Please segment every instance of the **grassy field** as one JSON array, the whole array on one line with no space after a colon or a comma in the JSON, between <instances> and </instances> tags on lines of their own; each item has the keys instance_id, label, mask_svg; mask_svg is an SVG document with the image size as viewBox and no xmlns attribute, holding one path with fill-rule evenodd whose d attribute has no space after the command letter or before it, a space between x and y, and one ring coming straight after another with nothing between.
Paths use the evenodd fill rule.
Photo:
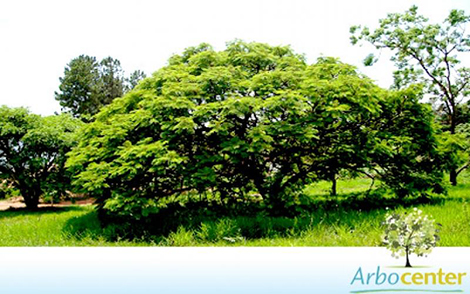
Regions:
<instances>
[{"instance_id":1,"label":"grassy field","mask_svg":"<svg viewBox=\"0 0 470 294\"><path fill-rule=\"evenodd\" d=\"M8 211L0 212L0 246L379 246L383 229L380 225L388 211L402 212L412 210L414 207L399 207L367 210L338 208L321 209L303 217L291 218L251 217L223 218L213 221L203 221L191 229L181 226L175 231L165 235L130 241L117 238L112 228L102 228L92 206L47 209L36 212L20 211ZM425 204L416 206L442 224L440 246L470 246L470 173L460 176L460 185L450 188L446 201L438 204ZM371 181L364 179L338 181L339 199L350 193L367 190ZM312 197L328 198L329 183L321 182L306 188L306 193Z\"/></svg>"}]
</instances>

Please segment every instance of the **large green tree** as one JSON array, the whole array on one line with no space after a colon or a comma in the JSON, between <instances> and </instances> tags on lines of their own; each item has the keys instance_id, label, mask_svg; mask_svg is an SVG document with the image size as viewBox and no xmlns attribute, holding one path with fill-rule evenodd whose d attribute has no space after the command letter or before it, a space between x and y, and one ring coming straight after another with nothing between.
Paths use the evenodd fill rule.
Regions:
<instances>
[{"instance_id":1,"label":"large green tree","mask_svg":"<svg viewBox=\"0 0 470 294\"><path fill-rule=\"evenodd\" d=\"M80 125L77 120L66 114L55 116L42 117L31 113L23 108L9 108L5 106L0 106L0 180L5 179L20 191L26 205L30 209L36 209L40 198L44 193L57 194L63 194L70 185L70 175L64 168L67 153L75 142L75 132Z\"/></svg>"},{"instance_id":2,"label":"large green tree","mask_svg":"<svg viewBox=\"0 0 470 294\"><path fill-rule=\"evenodd\" d=\"M94 115L105 105L109 104L114 99L121 96L136 86L140 80L144 78L145 74L139 70L132 73L129 78L125 77L120 61L111 57L107 57L98 62L95 57L85 55L81 55L71 60L69 64L65 67L64 74L60 79L59 91L55 93L55 99L59 101L63 111L71 113L76 117L80 117L85 120L89 120Z\"/></svg>"},{"instance_id":3,"label":"large green tree","mask_svg":"<svg viewBox=\"0 0 470 294\"><path fill-rule=\"evenodd\" d=\"M342 169L346 169L369 174L374 173L402 195L426 190L439 180L439 168L432 163L435 149L431 110L418 102L420 89L412 88L400 91L387 91L375 86L371 80L357 73L355 68L332 58L321 58L314 64L308 65L302 56L295 53L288 47L236 41L228 43L225 51L216 52L207 44L189 48L183 54L172 56L168 65L141 82L134 90L103 108L94 121L81 132L79 145L71 151L67 165L77 176L76 184L98 197L106 211L139 219L155 212L168 201L179 195L198 194L217 199L222 203L231 204L250 201L255 194L271 213L283 213L286 205L294 204L306 183L322 179L334 180ZM405 180L404 184L395 184L400 180Z\"/></svg>"},{"instance_id":4,"label":"large green tree","mask_svg":"<svg viewBox=\"0 0 470 294\"><path fill-rule=\"evenodd\" d=\"M367 27L355 26L351 28L353 45L363 40L372 44L377 50L388 49L393 53L391 59L395 64L397 69L394 73L396 88L403 88L412 83L421 83L425 85L426 93L430 94L436 103L436 108L440 110L451 134L455 134L460 115L459 110L461 104L470 93L470 68L461 63L463 54L470 51L470 37L465 30L470 18L463 10L452 10L444 21L440 23L429 23L427 18L418 14L417 6L413 6L404 13L393 13L380 20L378 29L371 30ZM450 169L450 180L453 186L457 184L457 169ZM375 60L372 54L365 61L370 65Z\"/></svg>"}]
</instances>

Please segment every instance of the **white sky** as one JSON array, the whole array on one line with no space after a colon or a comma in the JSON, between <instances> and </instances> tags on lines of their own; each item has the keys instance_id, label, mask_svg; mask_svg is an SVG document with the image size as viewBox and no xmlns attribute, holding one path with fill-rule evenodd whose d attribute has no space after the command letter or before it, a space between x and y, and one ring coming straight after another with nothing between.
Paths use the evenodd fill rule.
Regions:
<instances>
[{"instance_id":1,"label":"white sky","mask_svg":"<svg viewBox=\"0 0 470 294\"><path fill-rule=\"evenodd\" d=\"M172 54L181 52L184 48L204 42L210 43L218 50L224 50L225 42L238 38L247 41L265 42L274 45L291 45L296 52L305 54L311 64L319 55L339 57L343 61L355 65L385 88L391 84L392 67L383 54L380 63L371 68L364 69L361 65L363 58L369 53L374 52L370 48L353 46L349 43L349 29L351 25L361 24L375 27L380 19L390 12L403 12L413 4L418 5L420 12L435 21L442 21L451 9L456 8L470 13L470 0L430 0L426 1L386 0L329 0L325 1L301 0L246 0L230 1L204 0L200 1L182 0L155 1L148 0L116 1L83 0L79 1L54 0L0 0L0 105L29 107L33 112L48 115L61 109L54 97L66 64L73 58L83 54L95 56L99 59L109 56L119 59L127 74L136 69L141 69L149 75L163 66Z\"/></svg>"}]
</instances>

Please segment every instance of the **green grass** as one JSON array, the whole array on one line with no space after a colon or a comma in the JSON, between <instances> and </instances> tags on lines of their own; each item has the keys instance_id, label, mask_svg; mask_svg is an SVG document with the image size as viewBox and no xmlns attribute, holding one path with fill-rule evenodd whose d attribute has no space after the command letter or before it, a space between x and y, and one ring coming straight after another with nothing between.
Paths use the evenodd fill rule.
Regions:
<instances>
[{"instance_id":1,"label":"green grass","mask_svg":"<svg viewBox=\"0 0 470 294\"><path fill-rule=\"evenodd\" d=\"M230 225L235 229L229 230L230 234L224 234L224 230L214 230L221 235L210 238L203 230L188 230L182 227L164 239L160 244L175 246L311 246L380 246L383 230L381 223L388 210L377 210L368 212L348 211L338 211L321 214L312 214L310 219L297 219L297 223L292 220L290 224L283 218L264 218L263 224L266 228L267 237L253 238L246 238L242 231L250 226L244 225L240 219L230 220L223 220L213 223L206 223L205 226L217 227L217 224L224 224L226 229ZM440 246L470 246L470 204L466 202L451 201L440 205L422 205L418 206L423 212L431 215L442 225ZM390 210L400 212L411 211L413 207ZM257 224L256 219L251 219L251 223Z\"/></svg>"},{"instance_id":2,"label":"green grass","mask_svg":"<svg viewBox=\"0 0 470 294\"><path fill-rule=\"evenodd\" d=\"M372 182L369 178L360 178L359 179L347 180L339 180L337 186L337 192L339 195L344 194L367 191L370 187ZM331 183L326 181L322 181L309 185L305 189L305 193L309 195L324 196L329 196L331 191ZM376 182L374 188L378 183Z\"/></svg>"},{"instance_id":3,"label":"green grass","mask_svg":"<svg viewBox=\"0 0 470 294\"><path fill-rule=\"evenodd\" d=\"M104 234L102 235L97 234L101 228L92 206L82 207L78 207L47 209L35 212L31 212L22 210L17 210L0 212L0 246L128 246L149 245L141 242L132 242L120 240L113 242L108 241ZM76 219L87 220L87 234L82 234L74 231L70 224Z\"/></svg>"},{"instance_id":4,"label":"green grass","mask_svg":"<svg viewBox=\"0 0 470 294\"><path fill-rule=\"evenodd\" d=\"M380 246L383 229L380 225L388 211L410 211L413 207L402 207L364 210L333 207L318 210L302 217L293 218L273 217L251 217L221 218L213 220L204 220L194 223L190 226L181 226L166 235L147 237L140 240L124 240L117 237L116 227L102 228L95 212L92 206L59 208L32 212L21 210L0 212L0 246L170 246ZM438 204L424 204L416 206L442 224L440 246L470 246L470 173L462 175L459 179L461 183L455 187L450 187L446 201ZM363 179L338 181L339 198L346 198L348 194L368 190L371 180ZM327 199L331 184L324 182L306 187L306 193L314 198Z\"/></svg>"}]
</instances>

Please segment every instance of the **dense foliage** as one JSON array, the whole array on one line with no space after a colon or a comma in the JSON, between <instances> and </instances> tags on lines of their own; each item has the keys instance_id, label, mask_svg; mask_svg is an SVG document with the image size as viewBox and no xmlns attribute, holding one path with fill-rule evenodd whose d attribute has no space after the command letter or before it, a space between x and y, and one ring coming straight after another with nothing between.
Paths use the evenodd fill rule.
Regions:
<instances>
[{"instance_id":1,"label":"dense foliage","mask_svg":"<svg viewBox=\"0 0 470 294\"><path fill-rule=\"evenodd\" d=\"M114 99L121 96L128 91L135 87L140 80L145 78L145 74L139 70L135 71L126 79L119 60L109 57L105 58L99 62L93 57L85 55L81 55L71 60L69 64L65 67L64 76L60 78L59 92L55 92L55 99L59 101L63 111L69 112L76 117L80 117L84 120L89 120L91 116L97 113L101 107L108 104Z\"/></svg>"},{"instance_id":2,"label":"dense foliage","mask_svg":"<svg viewBox=\"0 0 470 294\"><path fill-rule=\"evenodd\" d=\"M340 171L345 170L379 178L402 197L435 188L442 174L438 165L432 111L428 106L419 103L421 89L414 87L399 91L387 91L375 86L371 80L357 73L354 67L331 58L320 58L315 64L307 65L302 55L295 54L289 47L272 47L265 44L235 41L228 44L226 50L217 53L207 44L189 48L183 54L172 56L168 65L143 81L132 91L103 109L81 134L78 146L72 150L67 164L77 176L76 184L99 199L102 208L109 213L137 219L156 213L170 202L186 197L195 197L225 205L247 203L258 203L273 214L282 214L286 206L298 203L305 184L322 179L335 180Z\"/></svg>"},{"instance_id":3,"label":"dense foliage","mask_svg":"<svg viewBox=\"0 0 470 294\"><path fill-rule=\"evenodd\" d=\"M35 209L41 196L47 193L53 196L63 194L70 186L70 175L64 168L66 154L75 143L74 132L81 124L68 115L63 115L43 117L31 114L25 108L9 108L5 106L0 106L0 180L19 190L28 208Z\"/></svg>"}]
</instances>

